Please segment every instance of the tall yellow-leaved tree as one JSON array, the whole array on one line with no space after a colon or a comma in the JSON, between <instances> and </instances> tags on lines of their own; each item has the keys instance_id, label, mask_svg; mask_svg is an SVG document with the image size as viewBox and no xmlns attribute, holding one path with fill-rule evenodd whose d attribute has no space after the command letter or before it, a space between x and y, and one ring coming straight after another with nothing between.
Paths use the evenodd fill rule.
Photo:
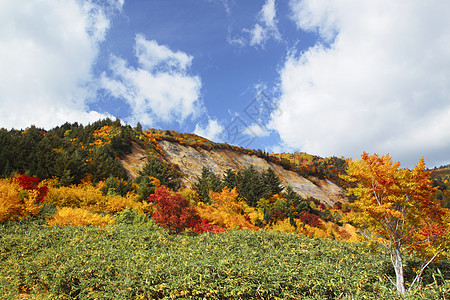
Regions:
<instances>
[{"instance_id":1,"label":"tall yellow-leaved tree","mask_svg":"<svg viewBox=\"0 0 450 300\"><path fill-rule=\"evenodd\" d=\"M356 187L347 189L349 196L355 196L356 200L352 203L353 211L349 216L349 220L360 227L368 238L378 241L388 250L396 276L396 286L398 293L402 294L406 293L403 269L403 258L405 251L413 252L423 259L423 263L415 278L411 283L408 290L418 282L425 268L444 251L446 244L446 229L442 221L447 211L437 203L431 201L431 196L435 189L431 187L430 172L426 170L423 158L418 162L412 170L399 168L401 163L393 163L389 155L379 156L375 154L371 156L364 151L361 160L348 160L347 175L342 176L346 181L356 183Z\"/></svg>"}]
</instances>

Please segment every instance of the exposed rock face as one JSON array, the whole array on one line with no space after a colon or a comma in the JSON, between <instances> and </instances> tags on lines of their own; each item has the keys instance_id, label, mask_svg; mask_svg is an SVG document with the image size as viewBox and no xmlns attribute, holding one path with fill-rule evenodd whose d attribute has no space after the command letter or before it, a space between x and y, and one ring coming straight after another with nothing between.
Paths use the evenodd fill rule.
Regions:
<instances>
[{"instance_id":1,"label":"exposed rock face","mask_svg":"<svg viewBox=\"0 0 450 300\"><path fill-rule=\"evenodd\" d=\"M129 154L124 157L121 161L122 164L127 171L129 176L132 180L135 180L138 175L139 171L144 167L147 161L147 156L148 154L145 149L144 149L136 143L132 141L132 153Z\"/></svg>"},{"instance_id":2,"label":"exposed rock face","mask_svg":"<svg viewBox=\"0 0 450 300\"><path fill-rule=\"evenodd\" d=\"M199 150L195 148L167 141L160 141L159 143L165 153L167 160L173 164L177 164L185 175L184 182L188 187L197 181L197 176L201 176L202 167L205 166L217 174L222 176L227 169L239 170L253 165L258 171L264 171L268 168L272 168L285 185L289 185L300 195L305 198L312 197L327 205L332 206L337 202L345 203L347 200L343 189L328 180L320 180L316 178L311 178L307 179L294 172L286 170L282 167L276 164L270 163L263 159L256 156L242 154L231 150L219 149L206 151L202 149Z\"/></svg>"}]
</instances>

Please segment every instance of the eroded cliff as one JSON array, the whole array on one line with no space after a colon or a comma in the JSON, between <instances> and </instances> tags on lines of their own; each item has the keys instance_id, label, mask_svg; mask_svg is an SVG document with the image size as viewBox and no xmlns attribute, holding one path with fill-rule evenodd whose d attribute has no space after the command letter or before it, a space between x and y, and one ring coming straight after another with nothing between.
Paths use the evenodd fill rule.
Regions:
<instances>
[{"instance_id":1,"label":"eroded cliff","mask_svg":"<svg viewBox=\"0 0 450 300\"><path fill-rule=\"evenodd\" d=\"M344 190L329 180L321 180L315 177L305 178L294 172L286 170L278 164L270 163L263 159L256 156L239 153L232 150L222 149L204 150L163 140L159 142L165 154L166 159L173 164L177 164L185 175L183 181L188 187L197 181L197 176L201 176L201 170L204 165L214 172L222 176L227 169L240 170L252 165L257 169L261 171L272 168L285 185L289 185L299 194L305 198L312 197L327 205L332 206L337 202L343 203L347 201Z\"/></svg>"}]
</instances>

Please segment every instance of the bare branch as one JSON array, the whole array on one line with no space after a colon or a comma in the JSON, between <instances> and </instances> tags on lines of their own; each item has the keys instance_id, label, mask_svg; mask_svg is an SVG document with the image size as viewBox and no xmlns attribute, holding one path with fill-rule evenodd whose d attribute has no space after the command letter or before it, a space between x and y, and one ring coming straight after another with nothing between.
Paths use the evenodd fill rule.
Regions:
<instances>
[{"instance_id":1,"label":"bare branch","mask_svg":"<svg viewBox=\"0 0 450 300\"><path fill-rule=\"evenodd\" d=\"M418 282L423 272L428 265L438 256L440 252L444 251L444 249L439 249L441 250L437 251L429 261L425 263L425 260L421 267L420 271L419 272L414 279L409 288L408 291L409 292L415 283Z\"/></svg>"}]
</instances>

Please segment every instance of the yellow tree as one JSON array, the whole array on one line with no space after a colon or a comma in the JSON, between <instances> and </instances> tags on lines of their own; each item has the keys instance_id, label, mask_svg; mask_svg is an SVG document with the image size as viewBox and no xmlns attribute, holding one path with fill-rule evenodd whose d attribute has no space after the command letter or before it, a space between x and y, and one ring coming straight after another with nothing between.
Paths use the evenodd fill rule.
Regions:
<instances>
[{"instance_id":1,"label":"yellow tree","mask_svg":"<svg viewBox=\"0 0 450 300\"><path fill-rule=\"evenodd\" d=\"M430 172L426 170L423 158L418 162L412 170L406 169L400 169L400 162L393 163L389 155L379 156L375 154L371 156L364 151L361 160L348 160L347 175L341 176L346 181L356 183L356 187L347 189L349 196L355 196L356 200L352 203L353 211L349 216L349 220L362 228L365 236L379 242L388 250L396 276L396 290L401 294L406 293L403 269L403 258L405 251L417 253L423 259L423 263L415 278L411 283L409 289L418 282L425 268L444 251L445 243L445 227L442 222L446 211L437 203L431 201L431 196L435 189L431 187Z\"/></svg>"}]
</instances>

